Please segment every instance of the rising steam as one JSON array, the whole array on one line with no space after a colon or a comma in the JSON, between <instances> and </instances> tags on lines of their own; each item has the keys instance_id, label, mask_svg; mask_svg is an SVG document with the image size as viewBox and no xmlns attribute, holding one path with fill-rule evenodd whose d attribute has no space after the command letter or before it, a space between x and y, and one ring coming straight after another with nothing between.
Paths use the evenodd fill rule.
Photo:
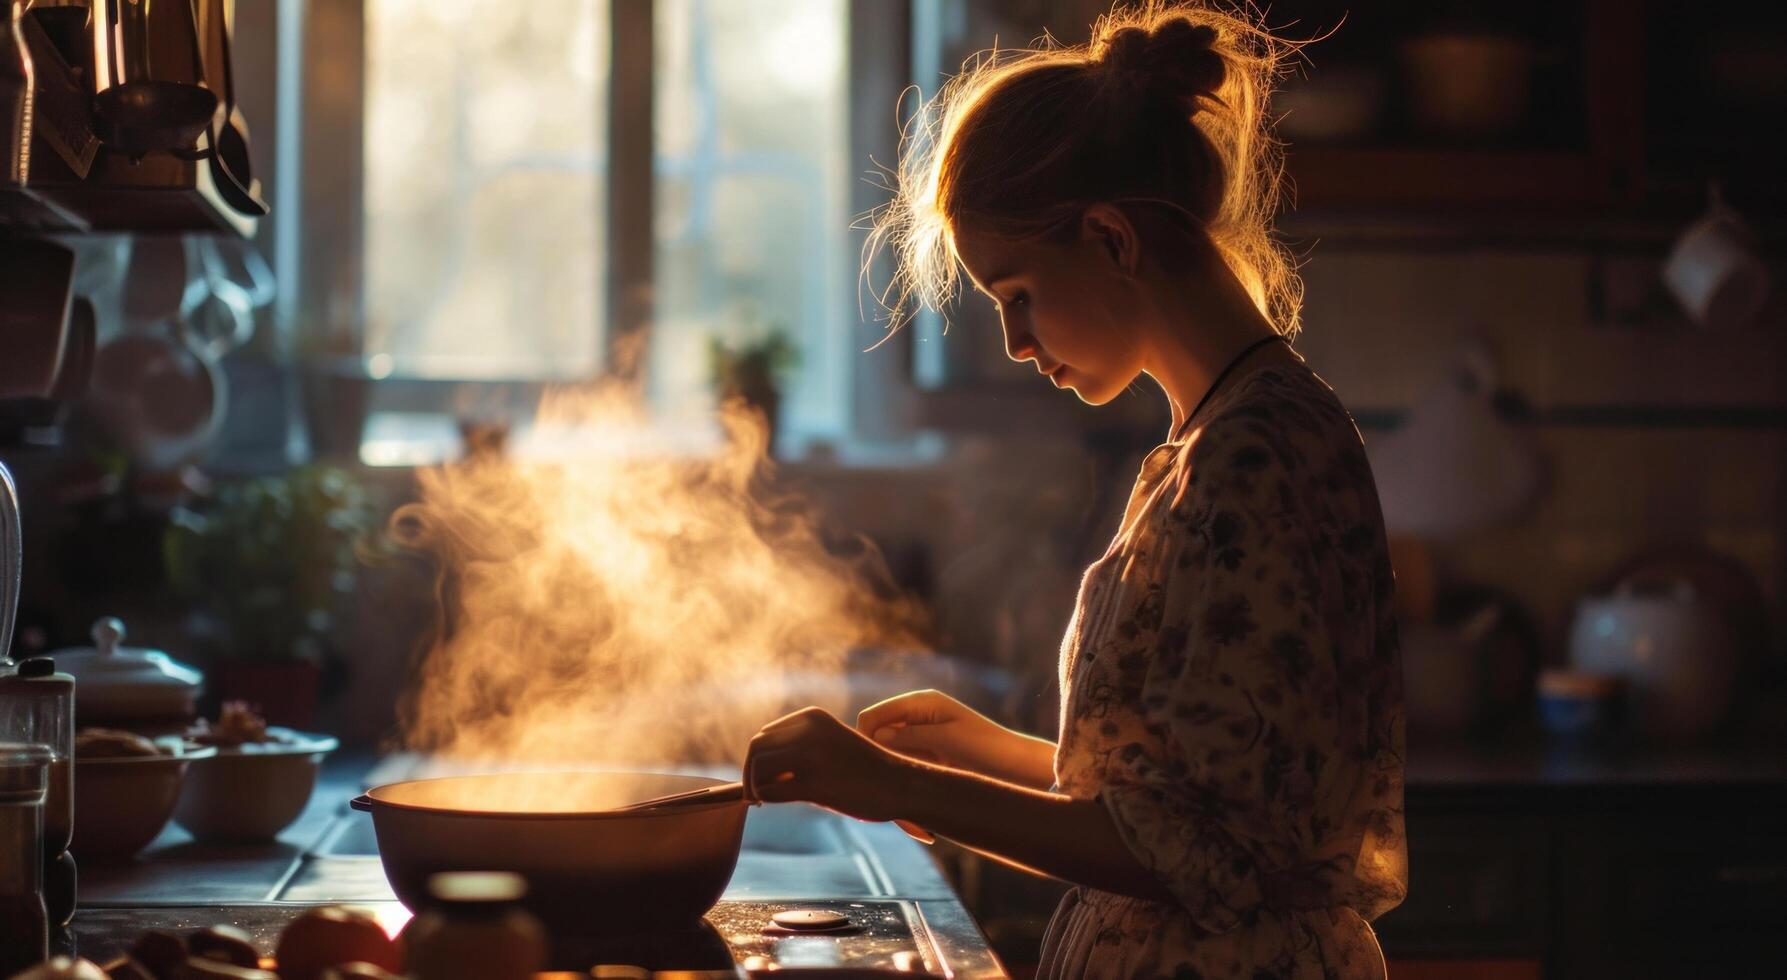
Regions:
<instances>
[{"instance_id":1,"label":"rising steam","mask_svg":"<svg viewBox=\"0 0 1787 980\"><path fill-rule=\"evenodd\" d=\"M673 457L659 447L615 449L649 428L636 398L611 390L563 391L546 396L533 429L533 444L569 446L564 451L511 458L489 451L420 474L421 501L399 509L391 523L397 541L430 552L440 564L442 622L400 713L407 749L490 761L631 764L740 761L749 734L781 712L803 704L842 700L837 678L853 648L915 648L917 608L891 590L877 553L858 542L828 542L804 501L770 491L761 417L737 408L721 412L727 439L715 452Z\"/></svg>"}]
</instances>

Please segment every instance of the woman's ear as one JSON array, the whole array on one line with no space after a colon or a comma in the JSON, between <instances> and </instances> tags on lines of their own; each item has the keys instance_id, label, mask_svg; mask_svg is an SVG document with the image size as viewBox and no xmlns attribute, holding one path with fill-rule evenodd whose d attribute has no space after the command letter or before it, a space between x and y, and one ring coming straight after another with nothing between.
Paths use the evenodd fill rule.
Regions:
<instances>
[{"instance_id":1,"label":"woman's ear","mask_svg":"<svg viewBox=\"0 0 1787 980\"><path fill-rule=\"evenodd\" d=\"M1139 241L1133 224L1121 209L1107 203L1098 203L1088 207L1082 219L1081 228L1082 238L1098 245L1125 275L1134 275L1139 267Z\"/></svg>"}]
</instances>

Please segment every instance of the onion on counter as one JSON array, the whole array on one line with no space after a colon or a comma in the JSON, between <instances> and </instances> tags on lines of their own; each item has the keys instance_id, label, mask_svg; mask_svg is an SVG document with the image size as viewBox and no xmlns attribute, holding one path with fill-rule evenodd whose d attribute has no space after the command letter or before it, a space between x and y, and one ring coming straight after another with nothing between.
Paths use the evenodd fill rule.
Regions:
<instances>
[{"instance_id":1,"label":"onion on counter","mask_svg":"<svg viewBox=\"0 0 1787 980\"><path fill-rule=\"evenodd\" d=\"M219 925L194 931L186 937L191 960L209 960L247 969L258 968L260 960L259 953L248 934L239 928L227 925Z\"/></svg>"},{"instance_id":2,"label":"onion on counter","mask_svg":"<svg viewBox=\"0 0 1787 980\"><path fill-rule=\"evenodd\" d=\"M308 911L287 925L279 940L275 956L281 980L321 980L330 968L353 963L370 964L393 973L403 968L402 952L375 918L363 911L342 906L327 906ZM360 974L344 974L352 978Z\"/></svg>"}]
</instances>

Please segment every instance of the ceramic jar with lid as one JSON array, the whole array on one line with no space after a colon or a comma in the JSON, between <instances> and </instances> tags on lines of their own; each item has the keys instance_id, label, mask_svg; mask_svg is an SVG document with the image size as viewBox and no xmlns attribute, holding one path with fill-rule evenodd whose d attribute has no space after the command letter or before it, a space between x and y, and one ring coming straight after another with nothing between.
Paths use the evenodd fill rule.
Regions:
<instances>
[{"instance_id":1,"label":"ceramic jar with lid","mask_svg":"<svg viewBox=\"0 0 1787 980\"><path fill-rule=\"evenodd\" d=\"M199 670L179 662L163 651L123 646L126 631L122 621L109 617L98 620L92 628L93 646L62 649L52 654L57 667L76 678L76 713L81 727L110 727L181 730L194 713L195 703L202 689L203 676Z\"/></svg>"}]
</instances>

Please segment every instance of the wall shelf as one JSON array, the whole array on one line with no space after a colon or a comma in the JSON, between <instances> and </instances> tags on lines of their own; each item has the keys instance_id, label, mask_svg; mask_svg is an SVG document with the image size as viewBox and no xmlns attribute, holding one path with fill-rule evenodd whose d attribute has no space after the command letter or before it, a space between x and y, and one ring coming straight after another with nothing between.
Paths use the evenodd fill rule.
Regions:
<instances>
[{"instance_id":1,"label":"wall shelf","mask_svg":"<svg viewBox=\"0 0 1787 980\"><path fill-rule=\"evenodd\" d=\"M1787 431L1787 407L1760 405L1711 405L1600 404L1596 405L1558 405L1531 409L1518 420L1524 425L1543 428L1626 429L1648 430L1713 429L1757 431ZM1406 410L1386 407L1363 407L1352 410L1356 422L1362 431L1385 432L1398 428L1407 416Z\"/></svg>"}]
</instances>

